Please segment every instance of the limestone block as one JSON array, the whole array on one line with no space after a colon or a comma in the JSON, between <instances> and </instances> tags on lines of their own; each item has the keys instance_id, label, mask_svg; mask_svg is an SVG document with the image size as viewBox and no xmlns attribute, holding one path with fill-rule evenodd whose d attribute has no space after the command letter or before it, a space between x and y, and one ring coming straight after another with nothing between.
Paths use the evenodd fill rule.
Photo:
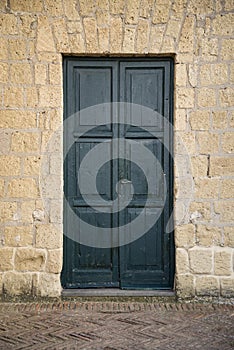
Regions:
<instances>
[{"instance_id":1,"label":"limestone block","mask_svg":"<svg viewBox=\"0 0 234 350\"><path fill-rule=\"evenodd\" d=\"M223 199L234 198L234 179L223 179L221 183L220 199L221 198Z\"/></svg>"},{"instance_id":2,"label":"limestone block","mask_svg":"<svg viewBox=\"0 0 234 350\"><path fill-rule=\"evenodd\" d=\"M216 96L215 90L214 89L204 88L200 88L198 91L197 99L199 108L200 107L211 107L216 106L217 101Z\"/></svg>"},{"instance_id":3,"label":"limestone block","mask_svg":"<svg viewBox=\"0 0 234 350\"><path fill-rule=\"evenodd\" d=\"M185 87L187 84L187 71L186 64L177 64L175 67L176 86L181 86Z\"/></svg>"},{"instance_id":4,"label":"limestone block","mask_svg":"<svg viewBox=\"0 0 234 350\"><path fill-rule=\"evenodd\" d=\"M62 223L63 215L63 206L61 201L57 200L51 200L50 203L50 222L55 224Z\"/></svg>"},{"instance_id":5,"label":"limestone block","mask_svg":"<svg viewBox=\"0 0 234 350\"><path fill-rule=\"evenodd\" d=\"M210 203L208 202L192 202L190 205L190 212L192 213L196 212L200 215L199 216L196 220L197 221L206 221L210 220L211 215L210 212L211 211L210 207Z\"/></svg>"},{"instance_id":6,"label":"limestone block","mask_svg":"<svg viewBox=\"0 0 234 350\"><path fill-rule=\"evenodd\" d=\"M67 0L63 3L64 5L64 9L65 15L68 19L69 20L80 20L80 16L78 10L78 5L76 0Z\"/></svg>"},{"instance_id":7,"label":"limestone block","mask_svg":"<svg viewBox=\"0 0 234 350\"><path fill-rule=\"evenodd\" d=\"M144 18L148 18L150 17L152 8L153 8L154 0L141 0L140 5L140 9L139 16Z\"/></svg>"},{"instance_id":8,"label":"limestone block","mask_svg":"<svg viewBox=\"0 0 234 350\"><path fill-rule=\"evenodd\" d=\"M14 87L10 86L12 87L6 87L4 93L4 103L5 107L11 107L9 108L16 107L23 107L24 103L24 100L23 89L19 87Z\"/></svg>"},{"instance_id":9,"label":"limestone block","mask_svg":"<svg viewBox=\"0 0 234 350\"><path fill-rule=\"evenodd\" d=\"M191 197L191 193L193 190L193 179L189 176L183 177L181 176L175 179L175 190L174 192L176 200L177 198L184 199L190 199Z\"/></svg>"},{"instance_id":10,"label":"limestone block","mask_svg":"<svg viewBox=\"0 0 234 350\"><path fill-rule=\"evenodd\" d=\"M207 176L208 166L208 160L207 156L203 155L199 156L195 156L191 157L192 173L193 177Z\"/></svg>"},{"instance_id":11,"label":"limestone block","mask_svg":"<svg viewBox=\"0 0 234 350\"><path fill-rule=\"evenodd\" d=\"M37 225L36 228L36 247L39 248L43 248L54 249L61 248L63 235L62 234L62 229L59 225L55 225L51 224L45 225L41 224L43 225Z\"/></svg>"},{"instance_id":12,"label":"limestone block","mask_svg":"<svg viewBox=\"0 0 234 350\"><path fill-rule=\"evenodd\" d=\"M37 41L36 45L37 51L44 51L55 52L55 48L54 41L50 24L47 17L43 16L39 16L38 19L38 26L37 37ZM52 2L56 4L54 1Z\"/></svg>"},{"instance_id":13,"label":"limestone block","mask_svg":"<svg viewBox=\"0 0 234 350\"><path fill-rule=\"evenodd\" d=\"M46 254L44 250L40 249L31 248L27 247L29 248L20 248L16 250L14 263L15 261L15 270L18 271L24 272L31 271L43 271L45 266Z\"/></svg>"},{"instance_id":14,"label":"limestone block","mask_svg":"<svg viewBox=\"0 0 234 350\"><path fill-rule=\"evenodd\" d=\"M180 31L181 25L181 21L180 21L173 19L170 18L168 21L166 33L166 35L171 37L177 39Z\"/></svg>"},{"instance_id":15,"label":"limestone block","mask_svg":"<svg viewBox=\"0 0 234 350\"><path fill-rule=\"evenodd\" d=\"M139 23L138 22L139 10L140 4L140 0L128 0L126 4L127 5L125 17L125 23L127 24L131 24L131 25Z\"/></svg>"},{"instance_id":16,"label":"limestone block","mask_svg":"<svg viewBox=\"0 0 234 350\"><path fill-rule=\"evenodd\" d=\"M176 104L177 108L193 108L194 106L194 89L190 88L178 87L176 93Z\"/></svg>"},{"instance_id":17,"label":"limestone block","mask_svg":"<svg viewBox=\"0 0 234 350\"><path fill-rule=\"evenodd\" d=\"M39 191L38 186L35 180L36 179L24 178L20 178L18 179L14 179L9 182L8 187L8 196L12 198L37 198L39 195Z\"/></svg>"},{"instance_id":18,"label":"limestone block","mask_svg":"<svg viewBox=\"0 0 234 350\"><path fill-rule=\"evenodd\" d=\"M234 88L228 87L226 88L220 89L219 92L220 105L223 107L232 107L234 103Z\"/></svg>"},{"instance_id":19,"label":"limestone block","mask_svg":"<svg viewBox=\"0 0 234 350\"><path fill-rule=\"evenodd\" d=\"M189 2L188 11L190 12L199 15L205 15L213 13L215 9L214 6L214 4L212 0L192 0Z\"/></svg>"},{"instance_id":20,"label":"limestone block","mask_svg":"<svg viewBox=\"0 0 234 350\"><path fill-rule=\"evenodd\" d=\"M58 249L54 250L50 250L48 251L48 255L46 267L46 271L52 273L60 273L62 269L62 249Z\"/></svg>"},{"instance_id":21,"label":"limestone block","mask_svg":"<svg viewBox=\"0 0 234 350\"><path fill-rule=\"evenodd\" d=\"M113 52L121 52L121 49L123 37L123 25L121 17L111 17L110 24L110 51Z\"/></svg>"},{"instance_id":22,"label":"limestone block","mask_svg":"<svg viewBox=\"0 0 234 350\"><path fill-rule=\"evenodd\" d=\"M187 7L187 1L185 0L178 0L174 2L172 2L171 11L171 17L174 18L181 20L184 11Z\"/></svg>"},{"instance_id":23,"label":"limestone block","mask_svg":"<svg viewBox=\"0 0 234 350\"><path fill-rule=\"evenodd\" d=\"M193 52L194 36L194 16L187 16L182 27L181 33L179 41L178 51L183 52L191 52L191 49Z\"/></svg>"},{"instance_id":24,"label":"limestone block","mask_svg":"<svg viewBox=\"0 0 234 350\"><path fill-rule=\"evenodd\" d=\"M184 109L177 109L174 117L174 129L177 131L185 131L187 126L187 119L186 110Z\"/></svg>"},{"instance_id":25,"label":"limestone block","mask_svg":"<svg viewBox=\"0 0 234 350\"><path fill-rule=\"evenodd\" d=\"M90 16L94 14L95 6L94 0L88 0L90 1L84 0L79 0L79 11L81 16Z\"/></svg>"},{"instance_id":26,"label":"limestone block","mask_svg":"<svg viewBox=\"0 0 234 350\"><path fill-rule=\"evenodd\" d=\"M67 24L67 30L68 34L72 34L81 33L83 32L83 23L82 25L81 21L68 21Z\"/></svg>"},{"instance_id":27,"label":"limestone block","mask_svg":"<svg viewBox=\"0 0 234 350\"><path fill-rule=\"evenodd\" d=\"M42 0L32 0L28 1L22 0L11 0L10 6L12 11L33 12L42 12L43 10L43 4Z\"/></svg>"},{"instance_id":28,"label":"limestone block","mask_svg":"<svg viewBox=\"0 0 234 350\"><path fill-rule=\"evenodd\" d=\"M27 156L29 157L25 157L24 162L24 166L23 171L24 175L38 175L40 174L41 166L41 157L39 156Z\"/></svg>"},{"instance_id":29,"label":"limestone block","mask_svg":"<svg viewBox=\"0 0 234 350\"><path fill-rule=\"evenodd\" d=\"M219 194L219 189L220 183L219 179L207 178L209 179L195 179L195 197L197 198L204 199L208 198L213 199L217 199Z\"/></svg>"},{"instance_id":30,"label":"limestone block","mask_svg":"<svg viewBox=\"0 0 234 350\"><path fill-rule=\"evenodd\" d=\"M45 273L41 273L39 276L39 279L37 287L36 285L37 295L38 295L42 297L59 297L61 293L61 289L60 274Z\"/></svg>"},{"instance_id":31,"label":"limestone block","mask_svg":"<svg viewBox=\"0 0 234 350\"><path fill-rule=\"evenodd\" d=\"M203 132L198 132L197 135L197 139L199 147L199 150L201 154L209 154L218 153L219 149L219 135L214 133L210 133L205 131Z\"/></svg>"},{"instance_id":32,"label":"limestone block","mask_svg":"<svg viewBox=\"0 0 234 350\"><path fill-rule=\"evenodd\" d=\"M54 85L58 85L62 86L62 66L60 65L54 64L50 64L49 67L49 80L50 84Z\"/></svg>"},{"instance_id":33,"label":"limestone block","mask_svg":"<svg viewBox=\"0 0 234 350\"><path fill-rule=\"evenodd\" d=\"M27 50L26 41L22 39L10 39L9 42L9 58L13 60L22 60L26 59L27 55Z\"/></svg>"},{"instance_id":34,"label":"limestone block","mask_svg":"<svg viewBox=\"0 0 234 350\"><path fill-rule=\"evenodd\" d=\"M37 58L38 56L38 61L42 63L47 63L62 64L62 55L60 53L48 52L38 52Z\"/></svg>"},{"instance_id":35,"label":"limestone block","mask_svg":"<svg viewBox=\"0 0 234 350\"><path fill-rule=\"evenodd\" d=\"M57 51L65 53L70 52L69 41L66 25L66 23L64 19L57 19L53 21L53 27L54 33L56 40L56 45Z\"/></svg>"},{"instance_id":36,"label":"limestone block","mask_svg":"<svg viewBox=\"0 0 234 350\"><path fill-rule=\"evenodd\" d=\"M29 223L33 223L33 219L32 214L35 209L35 200L24 200L21 204L21 218L22 222L27 224Z\"/></svg>"},{"instance_id":37,"label":"limestone block","mask_svg":"<svg viewBox=\"0 0 234 350\"><path fill-rule=\"evenodd\" d=\"M20 31L25 37L30 38L34 38L36 37L37 21L37 17L36 17L32 14L25 13L20 15L20 19L19 26Z\"/></svg>"},{"instance_id":38,"label":"limestone block","mask_svg":"<svg viewBox=\"0 0 234 350\"><path fill-rule=\"evenodd\" d=\"M171 2L170 0L162 0L164 1L159 1L156 3L152 18L152 23L154 24L158 24L167 23L167 22L169 18L169 14Z\"/></svg>"},{"instance_id":39,"label":"limestone block","mask_svg":"<svg viewBox=\"0 0 234 350\"><path fill-rule=\"evenodd\" d=\"M176 276L176 286L177 296L183 298L193 297L195 295L194 280L194 276L190 274L180 274Z\"/></svg>"},{"instance_id":40,"label":"limestone block","mask_svg":"<svg viewBox=\"0 0 234 350\"><path fill-rule=\"evenodd\" d=\"M165 36L163 40L161 51L161 52L170 53L174 53L175 51L175 42L174 38L173 38L169 36Z\"/></svg>"},{"instance_id":41,"label":"limestone block","mask_svg":"<svg viewBox=\"0 0 234 350\"><path fill-rule=\"evenodd\" d=\"M115 15L120 14L124 14L125 10L125 0L114 0L110 1L110 13Z\"/></svg>"},{"instance_id":42,"label":"limestone block","mask_svg":"<svg viewBox=\"0 0 234 350\"><path fill-rule=\"evenodd\" d=\"M197 225L196 234L197 243L201 246L207 246L207 247L215 245L220 245L222 241L222 236L221 229L217 227L213 226L203 225Z\"/></svg>"},{"instance_id":43,"label":"limestone block","mask_svg":"<svg viewBox=\"0 0 234 350\"><path fill-rule=\"evenodd\" d=\"M29 107L36 107L38 104L38 91L36 87L25 87L26 102L26 106Z\"/></svg>"},{"instance_id":44,"label":"limestone block","mask_svg":"<svg viewBox=\"0 0 234 350\"><path fill-rule=\"evenodd\" d=\"M189 258L191 271L194 273L201 274L208 274L212 272L212 251L211 249L199 248L196 247L189 250Z\"/></svg>"},{"instance_id":45,"label":"limestone block","mask_svg":"<svg viewBox=\"0 0 234 350\"><path fill-rule=\"evenodd\" d=\"M135 27L125 26L124 31L123 49L123 52L130 53L136 52L135 51L135 45L136 29Z\"/></svg>"},{"instance_id":46,"label":"limestone block","mask_svg":"<svg viewBox=\"0 0 234 350\"><path fill-rule=\"evenodd\" d=\"M31 274L25 273L24 274L15 272L7 272L4 276L3 282L4 286L4 290L7 295L15 296L20 295L29 295L31 294L32 284L32 278Z\"/></svg>"},{"instance_id":47,"label":"limestone block","mask_svg":"<svg viewBox=\"0 0 234 350\"><path fill-rule=\"evenodd\" d=\"M109 22L110 18L109 11L98 8L96 11L97 25L101 27L103 27L109 25Z\"/></svg>"},{"instance_id":48,"label":"limestone block","mask_svg":"<svg viewBox=\"0 0 234 350\"><path fill-rule=\"evenodd\" d=\"M148 48L149 32L149 25L148 21L143 20L139 20L138 25L137 31L137 35L136 48L138 53L143 53L148 52Z\"/></svg>"},{"instance_id":49,"label":"limestone block","mask_svg":"<svg viewBox=\"0 0 234 350\"><path fill-rule=\"evenodd\" d=\"M195 134L194 132L176 132L175 135L175 152L178 154L184 154L188 155L189 154L191 155L197 153L196 151Z\"/></svg>"},{"instance_id":50,"label":"limestone block","mask_svg":"<svg viewBox=\"0 0 234 350\"><path fill-rule=\"evenodd\" d=\"M211 156L210 161L210 176L232 176L234 172L234 165L233 158L229 157Z\"/></svg>"},{"instance_id":51,"label":"limestone block","mask_svg":"<svg viewBox=\"0 0 234 350\"><path fill-rule=\"evenodd\" d=\"M159 53L160 51L161 43L162 45L163 36L165 29L165 25L159 25L154 26L152 25L151 27L150 34L149 51L153 53Z\"/></svg>"},{"instance_id":52,"label":"limestone block","mask_svg":"<svg viewBox=\"0 0 234 350\"><path fill-rule=\"evenodd\" d=\"M93 18L84 18L83 22L86 40L86 44L87 52L96 52L99 50L98 47L97 28L96 20Z\"/></svg>"},{"instance_id":53,"label":"limestone block","mask_svg":"<svg viewBox=\"0 0 234 350\"><path fill-rule=\"evenodd\" d=\"M5 156L0 156L0 176L15 176L20 175L20 170L21 172L20 165L20 158L15 156L10 156L3 155Z\"/></svg>"},{"instance_id":54,"label":"limestone block","mask_svg":"<svg viewBox=\"0 0 234 350\"><path fill-rule=\"evenodd\" d=\"M184 248L193 247L195 244L195 234L194 225L192 224L186 224L188 225L177 226L175 230L175 243L177 247L186 247Z\"/></svg>"},{"instance_id":55,"label":"limestone block","mask_svg":"<svg viewBox=\"0 0 234 350\"><path fill-rule=\"evenodd\" d=\"M85 53L85 46L84 39L81 33L77 33L79 34L69 34L70 48L71 53L77 53L77 52L81 53Z\"/></svg>"},{"instance_id":56,"label":"limestone block","mask_svg":"<svg viewBox=\"0 0 234 350\"><path fill-rule=\"evenodd\" d=\"M232 39L224 39L222 40L221 53L221 59L224 60L233 60L234 52L234 40Z\"/></svg>"},{"instance_id":57,"label":"limestone block","mask_svg":"<svg viewBox=\"0 0 234 350\"><path fill-rule=\"evenodd\" d=\"M61 86L44 85L44 86L39 87L39 106L42 107L60 107L62 104L62 90Z\"/></svg>"},{"instance_id":58,"label":"limestone block","mask_svg":"<svg viewBox=\"0 0 234 350\"><path fill-rule=\"evenodd\" d=\"M224 132L226 133L222 135L221 141L222 147L222 151L226 153L234 153L234 132Z\"/></svg>"},{"instance_id":59,"label":"limestone block","mask_svg":"<svg viewBox=\"0 0 234 350\"><path fill-rule=\"evenodd\" d=\"M47 84L47 66L43 64L36 64L35 67L35 83L38 84L43 85Z\"/></svg>"},{"instance_id":60,"label":"limestone block","mask_svg":"<svg viewBox=\"0 0 234 350\"><path fill-rule=\"evenodd\" d=\"M201 48L202 52L202 60L206 62L213 62L217 61L218 53L218 42L217 38L202 38L201 42L199 44Z\"/></svg>"},{"instance_id":61,"label":"limestone block","mask_svg":"<svg viewBox=\"0 0 234 350\"><path fill-rule=\"evenodd\" d=\"M5 195L4 191L5 185L5 181L2 179L0 179L0 197L4 197Z\"/></svg>"},{"instance_id":62,"label":"limestone block","mask_svg":"<svg viewBox=\"0 0 234 350\"><path fill-rule=\"evenodd\" d=\"M228 246L234 248L234 227L232 226L226 226L228 227L224 227L224 242L225 246Z\"/></svg>"},{"instance_id":63,"label":"limestone block","mask_svg":"<svg viewBox=\"0 0 234 350\"><path fill-rule=\"evenodd\" d=\"M33 240L32 227L30 226L6 226L5 229L4 237L5 245L11 247L20 247L29 246L33 244Z\"/></svg>"},{"instance_id":64,"label":"limestone block","mask_svg":"<svg viewBox=\"0 0 234 350\"><path fill-rule=\"evenodd\" d=\"M189 82L192 87L197 87L198 85L198 74L199 66L196 64L189 64L188 67L188 78Z\"/></svg>"},{"instance_id":65,"label":"limestone block","mask_svg":"<svg viewBox=\"0 0 234 350\"><path fill-rule=\"evenodd\" d=\"M10 74L11 82L15 84L32 84L32 74L31 65L28 63L20 63L22 64L16 63L14 63L10 65Z\"/></svg>"},{"instance_id":66,"label":"limestone block","mask_svg":"<svg viewBox=\"0 0 234 350\"><path fill-rule=\"evenodd\" d=\"M219 294L219 283L217 278L213 277L205 276L206 277L202 276L200 277L196 277L195 285L196 287L196 294L199 296L218 296Z\"/></svg>"},{"instance_id":67,"label":"limestone block","mask_svg":"<svg viewBox=\"0 0 234 350\"><path fill-rule=\"evenodd\" d=\"M227 125L227 112L225 111L213 111L212 114L212 123L213 129L226 129Z\"/></svg>"},{"instance_id":68,"label":"limestone block","mask_svg":"<svg viewBox=\"0 0 234 350\"><path fill-rule=\"evenodd\" d=\"M55 0L57 1L51 0L45 0L45 8L49 16L54 16L52 17L59 16L63 16L64 14L62 0Z\"/></svg>"},{"instance_id":69,"label":"limestone block","mask_svg":"<svg viewBox=\"0 0 234 350\"><path fill-rule=\"evenodd\" d=\"M216 251L214 255L214 271L215 275L231 275L232 271L232 269L231 265L232 261L231 251L227 250L228 251L222 250L223 251L219 250L221 251Z\"/></svg>"},{"instance_id":70,"label":"limestone block","mask_svg":"<svg viewBox=\"0 0 234 350\"><path fill-rule=\"evenodd\" d=\"M224 84L228 82L228 68L226 64L220 64L216 63L218 64L206 64L200 67L200 82L202 86Z\"/></svg>"},{"instance_id":71,"label":"limestone block","mask_svg":"<svg viewBox=\"0 0 234 350\"><path fill-rule=\"evenodd\" d=\"M13 14L4 13L0 13L0 30L1 34L12 35L17 35L18 33L17 18L18 17Z\"/></svg>"},{"instance_id":72,"label":"limestone block","mask_svg":"<svg viewBox=\"0 0 234 350\"><path fill-rule=\"evenodd\" d=\"M233 31L233 27L234 15L233 13L225 13L227 14L217 15L213 20L213 34L216 35L221 36L232 35Z\"/></svg>"},{"instance_id":73,"label":"limestone block","mask_svg":"<svg viewBox=\"0 0 234 350\"><path fill-rule=\"evenodd\" d=\"M0 38L0 60L7 60L8 58L8 40L5 38ZM2 74L2 68L1 70L1 76Z\"/></svg>"},{"instance_id":74,"label":"limestone block","mask_svg":"<svg viewBox=\"0 0 234 350\"><path fill-rule=\"evenodd\" d=\"M221 200L219 201L214 203L214 209L217 214L220 214L220 221L223 222L232 222L233 220L234 206L234 202L232 201L221 201Z\"/></svg>"},{"instance_id":75,"label":"limestone block","mask_svg":"<svg viewBox=\"0 0 234 350\"><path fill-rule=\"evenodd\" d=\"M109 52L109 28L98 28L98 36L99 48L100 52Z\"/></svg>"},{"instance_id":76,"label":"limestone block","mask_svg":"<svg viewBox=\"0 0 234 350\"><path fill-rule=\"evenodd\" d=\"M189 271L189 265L188 254L186 250L184 249L177 248L176 251L176 272L177 274L181 274L188 273Z\"/></svg>"},{"instance_id":77,"label":"limestone block","mask_svg":"<svg viewBox=\"0 0 234 350\"><path fill-rule=\"evenodd\" d=\"M9 65L6 63L2 63L1 61L0 66L0 72L1 70L0 79L0 83L7 83L9 78L9 72L8 74L9 69Z\"/></svg>"},{"instance_id":78,"label":"limestone block","mask_svg":"<svg viewBox=\"0 0 234 350\"><path fill-rule=\"evenodd\" d=\"M17 213L17 203L15 202L0 202L0 222L6 222L13 221L15 216Z\"/></svg>"},{"instance_id":79,"label":"limestone block","mask_svg":"<svg viewBox=\"0 0 234 350\"><path fill-rule=\"evenodd\" d=\"M0 271L5 271L14 269L13 268L13 249L11 248L0 248Z\"/></svg>"},{"instance_id":80,"label":"limestone block","mask_svg":"<svg viewBox=\"0 0 234 350\"><path fill-rule=\"evenodd\" d=\"M233 297L234 295L234 282L233 278L222 278L221 281L221 295L225 297Z\"/></svg>"},{"instance_id":81,"label":"limestone block","mask_svg":"<svg viewBox=\"0 0 234 350\"><path fill-rule=\"evenodd\" d=\"M19 132L17 131L12 134L12 139L11 150L14 152L20 153L33 152L38 152L39 150L39 146L40 134L37 132Z\"/></svg>"}]
</instances>

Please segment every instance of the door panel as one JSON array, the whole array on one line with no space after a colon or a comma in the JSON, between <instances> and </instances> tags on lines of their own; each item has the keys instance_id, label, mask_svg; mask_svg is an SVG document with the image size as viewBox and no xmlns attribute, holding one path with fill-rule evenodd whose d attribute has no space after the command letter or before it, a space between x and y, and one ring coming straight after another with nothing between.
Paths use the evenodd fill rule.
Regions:
<instances>
[{"instance_id":1,"label":"door panel","mask_svg":"<svg viewBox=\"0 0 234 350\"><path fill-rule=\"evenodd\" d=\"M70 125L69 135L65 129L64 140L65 148L68 137L72 134L72 145L64 161L64 190L67 201L64 205L69 205L76 214L84 221L95 227L95 237L97 241L101 227L110 228L110 242L112 239L111 228L121 226L121 234L132 234L133 242L117 248L92 248L76 242L66 236L66 232L71 224L64 217L64 262L62 274L62 284L64 288L118 287L125 289L167 289L173 287L174 265L174 251L173 234L164 232L172 209L173 180L171 152L172 152L172 134L164 120L172 121L172 62L169 58L164 60L148 59L98 59L66 58L64 62L65 119L76 112L80 115ZM88 186L83 194L91 201L92 206L87 205L78 187L92 175L89 171L79 174L80 162L97 145L103 142L108 143L106 157L112 159L100 168L96 180L98 197ZM149 217L158 215L159 219L150 230L136 240L134 230L131 225L123 226L134 221L140 214L143 214L142 228ZM132 194L132 199L126 208L117 213L112 212L111 200L116 199L116 184L123 178L119 190L123 195ZM93 105L115 101L133 103L139 105L137 109L128 104L124 109L104 104L102 110L106 125L98 126L98 119L95 123L95 109ZM157 161L150 165L147 156L143 159L131 140L148 149ZM124 152L126 158L116 159L120 151L116 143L110 142L117 137L127 140ZM149 192L147 178L153 165L155 187ZM73 236L79 241L79 226ZM142 164L145 172L137 164L137 159ZM105 199L105 212L100 212ZM145 107L150 108L149 113L145 114ZM164 193L166 189L167 196L164 204ZM91 107L87 113L87 107Z\"/></svg>"}]
</instances>

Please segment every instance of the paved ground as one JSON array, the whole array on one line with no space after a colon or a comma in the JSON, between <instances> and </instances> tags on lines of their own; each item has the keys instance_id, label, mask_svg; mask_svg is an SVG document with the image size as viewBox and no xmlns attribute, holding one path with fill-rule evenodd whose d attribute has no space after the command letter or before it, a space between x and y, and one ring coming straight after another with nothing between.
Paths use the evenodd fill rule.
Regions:
<instances>
[{"instance_id":1,"label":"paved ground","mask_svg":"<svg viewBox=\"0 0 234 350\"><path fill-rule=\"evenodd\" d=\"M124 349L131 350L158 349L167 350L176 349L229 350L234 349L234 306L229 305L181 304L144 303L90 302L63 302L59 303L31 303L20 304L0 303L0 350L15 349L60 349L115 350Z\"/></svg>"}]
</instances>

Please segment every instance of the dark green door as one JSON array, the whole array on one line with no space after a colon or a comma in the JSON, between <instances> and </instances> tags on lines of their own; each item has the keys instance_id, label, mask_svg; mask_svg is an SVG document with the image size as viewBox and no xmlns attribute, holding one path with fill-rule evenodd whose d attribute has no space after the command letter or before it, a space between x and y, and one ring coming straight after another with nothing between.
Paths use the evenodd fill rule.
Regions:
<instances>
[{"instance_id":1,"label":"dark green door","mask_svg":"<svg viewBox=\"0 0 234 350\"><path fill-rule=\"evenodd\" d=\"M65 58L64 63L64 150L64 261L62 275L62 284L64 288L118 287L124 289L173 289L174 265L174 251L173 232L167 232L166 227L172 212L173 195L172 148L172 133L169 122L172 122L173 82L173 63L171 59L99 59ZM96 161L93 162L93 169L86 167L84 178L79 172L80 167L90 153L103 143L105 144L105 151L99 153L100 158L107 159L97 171ZM91 245L86 243L85 231L80 235L80 226L72 221L69 211L94 228ZM85 193L79 190L83 180L87 182L96 171L96 191L86 186ZM113 210L113 205L121 196L129 200L124 208L117 211ZM105 249L100 243L102 229L110 233L104 242ZM147 180L148 173L152 178L152 168L154 175L151 188ZM145 114L150 110L156 113L147 119ZM137 226L131 225L138 217L142 219ZM158 219L147 228L152 216ZM142 234L136 234L137 230L142 230ZM141 147L147 150L141 153ZM98 121L100 115L103 122ZM125 140L121 144L118 140Z\"/></svg>"}]
</instances>

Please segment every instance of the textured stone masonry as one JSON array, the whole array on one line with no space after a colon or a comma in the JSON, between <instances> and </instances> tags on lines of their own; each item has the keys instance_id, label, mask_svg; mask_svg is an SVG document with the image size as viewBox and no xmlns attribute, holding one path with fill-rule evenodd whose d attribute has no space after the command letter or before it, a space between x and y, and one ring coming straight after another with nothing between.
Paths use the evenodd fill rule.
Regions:
<instances>
[{"instance_id":1,"label":"textured stone masonry","mask_svg":"<svg viewBox=\"0 0 234 350\"><path fill-rule=\"evenodd\" d=\"M176 271L175 286L178 296L187 297L207 295L228 297L234 294L234 249L233 215L234 171L233 148L234 141L233 86L234 71L233 54L233 33L234 11L232 0L127 0L1 0L0 8L0 292L11 295L32 294L40 296L57 296L61 294L60 275L62 264L62 137L60 132L50 143L51 138L62 123L63 106L62 97L62 54L82 56L128 55L173 56L175 63L174 121L175 131L175 219Z\"/></svg>"}]
</instances>

